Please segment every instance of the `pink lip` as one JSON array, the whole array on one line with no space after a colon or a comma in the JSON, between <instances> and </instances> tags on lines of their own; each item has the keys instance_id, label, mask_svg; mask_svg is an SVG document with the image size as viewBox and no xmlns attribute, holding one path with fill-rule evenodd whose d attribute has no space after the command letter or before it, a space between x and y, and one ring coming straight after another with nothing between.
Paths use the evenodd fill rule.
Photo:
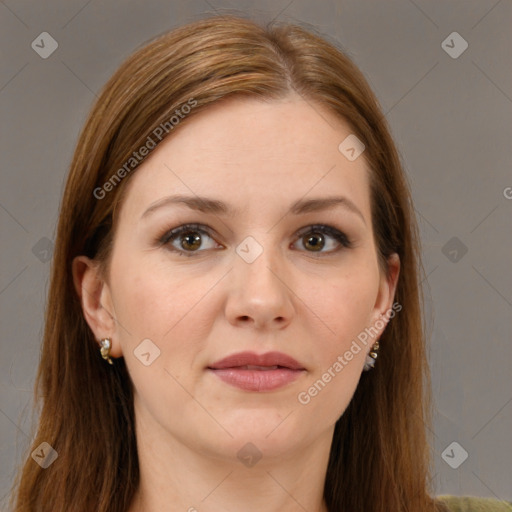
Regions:
<instances>
[{"instance_id":1,"label":"pink lip","mask_svg":"<svg viewBox=\"0 0 512 512\"><path fill-rule=\"evenodd\" d=\"M269 352L261 355L251 352L241 352L227 357L212 364L207 369L216 375L225 382L241 389L249 391L269 391L277 389L291 382L304 373L305 369L295 359L285 354L278 352ZM247 366L266 367L278 367L272 369L254 368L248 369Z\"/></svg>"},{"instance_id":2,"label":"pink lip","mask_svg":"<svg viewBox=\"0 0 512 512\"><path fill-rule=\"evenodd\" d=\"M288 369L295 370L302 370L306 369L292 357L280 352L269 352L262 354L258 354L246 351L234 354L226 357L208 366L209 369L220 369L231 368L249 365L256 366L281 366Z\"/></svg>"}]
</instances>

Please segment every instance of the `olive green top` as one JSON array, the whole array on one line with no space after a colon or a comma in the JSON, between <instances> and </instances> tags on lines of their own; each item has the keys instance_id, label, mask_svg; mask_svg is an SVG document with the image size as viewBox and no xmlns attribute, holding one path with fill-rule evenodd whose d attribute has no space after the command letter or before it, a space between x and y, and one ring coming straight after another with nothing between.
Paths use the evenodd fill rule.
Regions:
<instances>
[{"instance_id":1,"label":"olive green top","mask_svg":"<svg viewBox=\"0 0 512 512\"><path fill-rule=\"evenodd\" d=\"M460 497L448 495L437 496L438 499L446 504L451 512L512 512L512 502L488 498L481 498L469 496Z\"/></svg>"}]
</instances>

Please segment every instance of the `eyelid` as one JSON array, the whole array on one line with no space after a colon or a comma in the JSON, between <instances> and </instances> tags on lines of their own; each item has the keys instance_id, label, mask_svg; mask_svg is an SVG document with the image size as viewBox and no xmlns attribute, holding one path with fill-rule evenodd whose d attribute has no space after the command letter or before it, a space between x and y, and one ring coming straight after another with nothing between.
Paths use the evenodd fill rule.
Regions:
<instances>
[{"instance_id":1,"label":"eyelid","mask_svg":"<svg viewBox=\"0 0 512 512\"><path fill-rule=\"evenodd\" d=\"M158 241L163 245L167 245L172 238L176 237L182 233L191 232L196 231L203 234L207 234L210 238L214 239L214 230L209 227L209 226L197 223L186 223L171 229L166 230L159 238L158 236ZM187 251L192 253L194 251ZM195 251L198 252L203 252L201 251Z\"/></svg>"},{"instance_id":2,"label":"eyelid","mask_svg":"<svg viewBox=\"0 0 512 512\"><path fill-rule=\"evenodd\" d=\"M198 232L207 235L220 245L215 239L214 230L206 225L198 223L185 223L174 228L166 230L157 240L162 246L168 246L170 251L187 256L195 256L209 249L193 251L187 251L173 247L169 242L183 233L192 232ZM313 251L304 251L313 255L326 256L338 253L344 248L348 249L353 247L353 241L342 231L328 224L313 224L305 226L295 233L294 237L299 239L306 234L318 232L326 234L334 239L342 246L334 250L317 252Z\"/></svg>"},{"instance_id":3,"label":"eyelid","mask_svg":"<svg viewBox=\"0 0 512 512\"><path fill-rule=\"evenodd\" d=\"M332 226L325 224L312 224L314 225L309 225L303 228L296 233L296 236L300 237L308 233L312 232L319 232L327 234L338 241L342 245L347 248L351 248L353 245L353 241L342 231ZM331 254L338 251L328 251L322 254Z\"/></svg>"}]
</instances>

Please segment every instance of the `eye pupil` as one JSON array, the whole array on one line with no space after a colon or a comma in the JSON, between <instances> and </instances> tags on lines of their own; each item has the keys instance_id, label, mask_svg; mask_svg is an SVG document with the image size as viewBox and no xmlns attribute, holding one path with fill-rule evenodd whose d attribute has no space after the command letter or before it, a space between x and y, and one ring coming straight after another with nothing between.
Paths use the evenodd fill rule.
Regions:
<instances>
[{"instance_id":1,"label":"eye pupil","mask_svg":"<svg viewBox=\"0 0 512 512\"><path fill-rule=\"evenodd\" d=\"M189 250L193 250L199 248L201 244L201 236L197 234L192 234L195 232L191 232L184 234L182 237L182 244L181 244L183 248ZM185 244L189 244L192 246L187 247L186 248Z\"/></svg>"},{"instance_id":2,"label":"eye pupil","mask_svg":"<svg viewBox=\"0 0 512 512\"><path fill-rule=\"evenodd\" d=\"M315 251L321 250L324 246L325 242L323 237L321 234L315 233L317 234L309 235L307 236L305 246L309 248L312 248L314 252ZM320 240L320 242L317 241Z\"/></svg>"}]
</instances>

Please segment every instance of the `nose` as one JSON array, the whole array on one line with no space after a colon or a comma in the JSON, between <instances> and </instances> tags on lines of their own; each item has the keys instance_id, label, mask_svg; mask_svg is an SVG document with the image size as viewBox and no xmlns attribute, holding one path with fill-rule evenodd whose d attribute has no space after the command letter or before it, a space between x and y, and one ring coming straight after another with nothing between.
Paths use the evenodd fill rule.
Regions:
<instances>
[{"instance_id":1,"label":"nose","mask_svg":"<svg viewBox=\"0 0 512 512\"><path fill-rule=\"evenodd\" d=\"M264 248L263 252L251 263L236 255L230 281L229 290L225 311L228 321L233 325L240 327L246 326L263 330L281 329L286 327L290 322L294 313L293 293L289 277L290 273L284 270L286 263L279 259L278 251Z\"/></svg>"}]
</instances>

